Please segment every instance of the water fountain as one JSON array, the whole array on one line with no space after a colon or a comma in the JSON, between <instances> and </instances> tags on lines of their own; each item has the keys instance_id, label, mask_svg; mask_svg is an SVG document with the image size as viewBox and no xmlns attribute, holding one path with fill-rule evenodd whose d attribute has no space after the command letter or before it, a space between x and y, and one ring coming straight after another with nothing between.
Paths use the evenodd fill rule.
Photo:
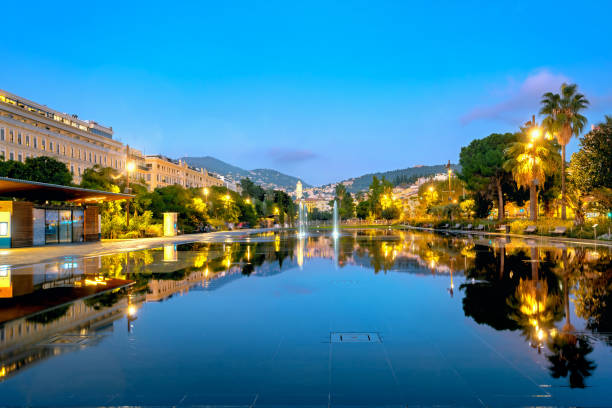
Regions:
<instances>
[{"instance_id":1,"label":"water fountain","mask_svg":"<svg viewBox=\"0 0 612 408\"><path fill-rule=\"evenodd\" d=\"M340 234L339 229L339 222L338 209L337 202L338 201L334 200L333 209L333 224L332 237L334 238L338 238Z\"/></svg>"},{"instance_id":2,"label":"water fountain","mask_svg":"<svg viewBox=\"0 0 612 408\"><path fill-rule=\"evenodd\" d=\"M303 203L301 202L299 203L298 212L298 237L305 237L307 233L307 218L306 209Z\"/></svg>"}]
</instances>

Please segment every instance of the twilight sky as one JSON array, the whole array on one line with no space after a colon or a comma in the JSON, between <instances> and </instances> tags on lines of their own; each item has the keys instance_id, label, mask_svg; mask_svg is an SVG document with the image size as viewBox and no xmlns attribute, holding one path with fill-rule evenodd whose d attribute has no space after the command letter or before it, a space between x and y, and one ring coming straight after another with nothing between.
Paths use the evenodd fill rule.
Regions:
<instances>
[{"instance_id":1,"label":"twilight sky","mask_svg":"<svg viewBox=\"0 0 612 408\"><path fill-rule=\"evenodd\" d=\"M321 184L371 172L457 160L461 146L494 132L514 131L537 111L541 94L567 81L576 82L593 105L587 113L591 125L612 112L612 24L608 24L612 8L610 1L475 2L341 1L243 1L146 2L106 1L84 7L88 2L46 2L30 1L2 4L5 21L0 48L0 88L54 108L114 127L116 138L150 154L161 153L171 157L210 155L244 168L272 168L303 178L307 183ZM576 149L577 141L571 142L570 153Z\"/></svg>"}]
</instances>

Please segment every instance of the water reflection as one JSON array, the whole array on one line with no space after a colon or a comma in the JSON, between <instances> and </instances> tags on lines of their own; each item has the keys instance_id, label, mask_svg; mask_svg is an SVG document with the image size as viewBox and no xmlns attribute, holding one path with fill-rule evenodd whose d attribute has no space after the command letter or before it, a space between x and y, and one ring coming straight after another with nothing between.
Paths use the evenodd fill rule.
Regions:
<instances>
[{"instance_id":1,"label":"water reflection","mask_svg":"<svg viewBox=\"0 0 612 408\"><path fill-rule=\"evenodd\" d=\"M129 333L137 330L142 307L146 302L160 302L194 291L215 291L238 279L272 276L288 270L301 269L312 260L327 260L341 270L350 265L365 268L376 274L407 273L429 277L441 276L449 280L443 289L446 301L452 296L460 298L464 315L497 331L513 332L524 338L525 352L532 350L547 362L551 378L566 378L570 387L584 387L597 366L592 355L596 341L612 346L612 261L609 249L569 246L518 239L450 236L408 231L354 230L336 238L320 233L298 238L293 234L271 233L217 243L192 243L84 259L67 259L57 262L18 268L4 267L0 276L0 356L1 360L0 377L6 378L40 359L96 344L104 337L105 330L113 330L113 321L125 317ZM57 341L75 347L59 347Z\"/></svg>"}]
</instances>

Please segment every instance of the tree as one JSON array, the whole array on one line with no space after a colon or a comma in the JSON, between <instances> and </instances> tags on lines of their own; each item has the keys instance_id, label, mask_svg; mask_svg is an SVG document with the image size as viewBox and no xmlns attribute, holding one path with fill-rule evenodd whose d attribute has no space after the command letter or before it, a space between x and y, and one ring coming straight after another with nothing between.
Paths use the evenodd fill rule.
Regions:
<instances>
[{"instance_id":1,"label":"tree","mask_svg":"<svg viewBox=\"0 0 612 408\"><path fill-rule=\"evenodd\" d=\"M80 186L84 188L106 191L112 191L114 185L115 187L120 176L117 171L110 167L102 167L96 164L94 167L85 169L82 175Z\"/></svg>"},{"instance_id":2,"label":"tree","mask_svg":"<svg viewBox=\"0 0 612 408\"><path fill-rule=\"evenodd\" d=\"M538 205L537 202L537 190L538 186L543 186L547 175L551 175L558 162L558 144L553 141L545 139L541 140L531 139L526 135L528 128L523 128L521 137L506 149L506 154L508 158L504 164L504 169L511 172L516 183L520 187L528 187L530 192L530 219L534 221L537 220Z\"/></svg>"},{"instance_id":3,"label":"tree","mask_svg":"<svg viewBox=\"0 0 612 408\"><path fill-rule=\"evenodd\" d=\"M474 210L476 218L486 218L489 214L492 208L493 208L493 204L491 200L485 195L480 193L476 193L473 197L474 198L475 206Z\"/></svg>"},{"instance_id":4,"label":"tree","mask_svg":"<svg viewBox=\"0 0 612 408\"><path fill-rule=\"evenodd\" d=\"M467 188L473 191L489 195L494 191L498 204L498 219L501 221L504 217L504 187L510 184L512 177L511 173L504 169L504 164L508 159L505 152L508 147L513 143L517 141L517 136L511 133L499 134L494 133L482 139L473 140L468 146L461 149L460 158L461 171L458 175L459 179L465 182Z\"/></svg>"},{"instance_id":5,"label":"tree","mask_svg":"<svg viewBox=\"0 0 612 408\"><path fill-rule=\"evenodd\" d=\"M612 188L612 116L606 116L606 121L597 125L596 127L581 138L579 144L580 150L572 155L570 166L572 170L572 176L578 180L583 189L589 192L603 187Z\"/></svg>"},{"instance_id":6,"label":"tree","mask_svg":"<svg viewBox=\"0 0 612 408\"><path fill-rule=\"evenodd\" d=\"M543 122L545 129L556 137L561 147L562 154L561 165L562 218L564 221L566 218L566 192L565 177L566 155L566 147L573 136L579 136L587 122L587 118L579 113L588 107L589 102L584 95L577 92L577 85L562 83L560 94L549 92L544 94L541 101L542 107L539 113L547 115Z\"/></svg>"},{"instance_id":7,"label":"tree","mask_svg":"<svg viewBox=\"0 0 612 408\"><path fill-rule=\"evenodd\" d=\"M251 199L255 199L259 201L264 201L265 197L265 190L260 186L256 184L249 178L241 179L240 184L242 191L243 197L250 197Z\"/></svg>"},{"instance_id":8,"label":"tree","mask_svg":"<svg viewBox=\"0 0 612 408\"><path fill-rule=\"evenodd\" d=\"M50 157L43 156L32 158L26 158L25 163L17 161L12 161L0 162L0 176L52 184L67 185L72 185L72 175L64 163Z\"/></svg>"},{"instance_id":9,"label":"tree","mask_svg":"<svg viewBox=\"0 0 612 408\"><path fill-rule=\"evenodd\" d=\"M360 219L366 219L369 215L370 208L370 204L368 200L364 200L360 202L359 202L356 207L356 216Z\"/></svg>"},{"instance_id":10,"label":"tree","mask_svg":"<svg viewBox=\"0 0 612 408\"><path fill-rule=\"evenodd\" d=\"M354 217L355 213L355 206L354 201L351 195L347 190L345 184L338 184L336 187L336 199L339 205L339 214L341 219L349 219Z\"/></svg>"}]
</instances>

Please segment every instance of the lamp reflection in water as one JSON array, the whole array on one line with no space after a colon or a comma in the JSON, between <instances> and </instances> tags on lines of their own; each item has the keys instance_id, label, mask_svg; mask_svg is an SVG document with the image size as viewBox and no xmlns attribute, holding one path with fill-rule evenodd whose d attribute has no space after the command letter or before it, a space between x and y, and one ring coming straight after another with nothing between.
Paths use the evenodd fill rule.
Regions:
<instances>
[{"instance_id":1,"label":"lamp reflection in water","mask_svg":"<svg viewBox=\"0 0 612 408\"><path fill-rule=\"evenodd\" d=\"M131 303L131 298L127 298L129 303L127 309L127 325L128 333L132 333L132 331L134 327L133 322L137 319L137 315L138 309L135 305Z\"/></svg>"}]
</instances>

